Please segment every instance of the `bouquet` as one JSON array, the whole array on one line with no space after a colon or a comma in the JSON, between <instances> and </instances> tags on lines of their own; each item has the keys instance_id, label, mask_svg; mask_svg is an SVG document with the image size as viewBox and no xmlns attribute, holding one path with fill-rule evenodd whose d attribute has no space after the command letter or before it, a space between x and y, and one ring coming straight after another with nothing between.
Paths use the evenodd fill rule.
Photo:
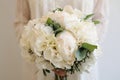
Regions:
<instances>
[{"instance_id":1,"label":"bouquet","mask_svg":"<svg viewBox=\"0 0 120 80\"><path fill-rule=\"evenodd\" d=\"M97 51L99 47L98 42L98 38L95 25L99 23L99 21L93 21L92 18L93 14L86 14L81 11L77 9L74 9L70 6L65 6L64 9L58 8L50 12L46 15L41 18L30 20L26 26L25 25L24 30L21 37L20 42L23 57L24 57L28 60L35 63L40 70L42 67L43 73L46 77L48 73L53 72L54 72L55 76L55 80L67 80L67 78L69 75L70 74L81 73L87 70L89 70L90 66L94 64L96 60Z\"/></svg>"}]
</instances>

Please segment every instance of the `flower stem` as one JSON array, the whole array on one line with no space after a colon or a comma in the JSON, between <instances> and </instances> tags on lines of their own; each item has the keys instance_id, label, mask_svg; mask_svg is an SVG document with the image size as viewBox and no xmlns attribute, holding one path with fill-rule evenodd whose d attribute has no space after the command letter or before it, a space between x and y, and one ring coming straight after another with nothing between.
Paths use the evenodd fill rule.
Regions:
<instances>
[{"instance_id":1,"label":"flower stem","mask_svg":"<svg viewBox=\"0 0 120 80\"><path fill-rule=\"evenodd\" d=\"M55 80L59 80L58 76L59 75L55 74Z\"/></svg>"},{"instance_id":2,"label":"flower stem","mask_svg":"<svg viewBox=\"0 0 120 80\"><path fill-rule=\"evenodd\" d=\"M56 74L55 75L55 80L67 80L67 76L62 77Z\"/></svg>"}]
</instances>

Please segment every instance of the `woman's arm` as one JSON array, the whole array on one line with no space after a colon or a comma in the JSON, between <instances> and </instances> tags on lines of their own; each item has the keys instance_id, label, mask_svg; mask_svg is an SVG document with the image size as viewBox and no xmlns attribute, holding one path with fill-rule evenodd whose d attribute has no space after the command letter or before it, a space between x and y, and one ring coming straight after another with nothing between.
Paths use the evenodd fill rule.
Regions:
<instances>
[{"instance_id":1,"label":"woman's arm","mask_svg":"<svg viewBox=\"0 0 120 80\"><path fill-rule=\"evenodd\" d=\"M107 25L108 19L108 0L95 0L94 12L94 16L93 20L99 20L100 22L101 23L97 25L97 30L99 38L99 40L102 40L103 37L105 32L106 32Z\"/></svg>"},{"instance_id":2,"label":"woman's arm","mask_svg":"<svg viewBox=\"0 0 120 80\"><path fill-rule=\"evenodd\" d=\"M29 5L27 0L17 0L17 5L16 3L17 8L16 6L16 12L15 23L14 23L17 36L18 40L20 39L20 36L23 30L24 25L28 22L29 19L30 21L30 12Z\"/></svg>"},{"instance_id":3,"label":"woman's arm","mask_svg":"<svg viewBox=\"0 0 120 80\"><path fill-rule=\"evenodd\" d=\"M108 4L107 0L93 0L95 1L94 12L94 16L93 20L99 20L100 22L100 24L96 25L98 34L100 40L102 40L103 36L104 32L105 33L107 25L107 20L108 22L107 18L108 20ZM91 67L91 69L89 73L86 73L82 74L82 79L80 80L98 80L98 71L97 62L95 65Z\"/></svg>"},{"instance_id":4,"label":"woman's arm","mask_svg":"<svg viewBox=\"0 0 120 80\"><path fill-rule=\"evenodd\" d=\"M22 32L25 24L27 24L27 22L31 19L30 15L31 17L30 12L28 0L17 0L16 15L15 19L15 23L13 24L15 24L15 28L18 40L20 39L21 35ZM22 80L37 80L37 77L35 73L37 70L36 66L35 65L35 64L25 62L25 60L22 60L22 66L21 64L22 72Z\"/></svg>"}]
</instances>

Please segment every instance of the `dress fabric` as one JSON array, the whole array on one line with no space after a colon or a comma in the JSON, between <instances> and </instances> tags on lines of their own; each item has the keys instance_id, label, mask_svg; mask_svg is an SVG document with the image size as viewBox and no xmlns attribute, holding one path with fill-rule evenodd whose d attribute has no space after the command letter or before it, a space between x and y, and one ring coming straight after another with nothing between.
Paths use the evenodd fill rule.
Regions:
<instances>
[{"instance_id":1,"label":"dress fabric","mask_svg":"<svg viewBox=\"0 0 120 80\"><path fill-rule=\"evenodd\" d=\"M107 0L17 0L16 14L15 21L15 28L18 40L18 42L21 36L22 30L23 32L23 27L30 19L39 18L44 15L49 11L51 11L57 8L62 8L67 5L71 5L74 8L80 9L82 11L87 14L95 13L94 14L94 18L92 19L99 20L101 22L100 24L96 26L98 31L97 30L99 38L102 39L101 36L103 36L104 32L106 31L106 27L108 14L108 8L107 4L108 4ZM21 62L23 63L22 67L23 73L23 79L21 80L54 80L54 76L53 73L50 74L46 77L45 78L43 74L41 69L37 74L34 73L38 70L37 69L35 65L36 64L28 63L24 62L26 61ZM97 65L95 65L91 68L90 73L77 74L73 75L72 75L67 79L70 80L97 80Z\"/></svg>"}]
</instances>

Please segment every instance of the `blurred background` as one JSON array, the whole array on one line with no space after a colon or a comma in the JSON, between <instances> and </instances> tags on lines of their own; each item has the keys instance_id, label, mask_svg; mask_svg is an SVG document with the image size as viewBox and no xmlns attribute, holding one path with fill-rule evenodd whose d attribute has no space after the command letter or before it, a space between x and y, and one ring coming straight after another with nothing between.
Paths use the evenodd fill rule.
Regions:
<instances>
[{"instance_id":1,"label":"blurred background","mask_svg":"<svg viewBox=\"0 0 120 80\"><path fill-rule=\"evenodd\" d=\"M0 80L22 80L22 61L19 48L17 42L16 38L15 37L15 33L13 24L15 15L15 6L16 0L0 0ZM99 59L98 63L99 71L99 80L120 80L120 60L120 25L120 4L120 0L110 0L110 12L109 21L108 30L106 34L106 39L105 37L103 44L102 42L103 54Z\"/></svg>"}]
</instances>

